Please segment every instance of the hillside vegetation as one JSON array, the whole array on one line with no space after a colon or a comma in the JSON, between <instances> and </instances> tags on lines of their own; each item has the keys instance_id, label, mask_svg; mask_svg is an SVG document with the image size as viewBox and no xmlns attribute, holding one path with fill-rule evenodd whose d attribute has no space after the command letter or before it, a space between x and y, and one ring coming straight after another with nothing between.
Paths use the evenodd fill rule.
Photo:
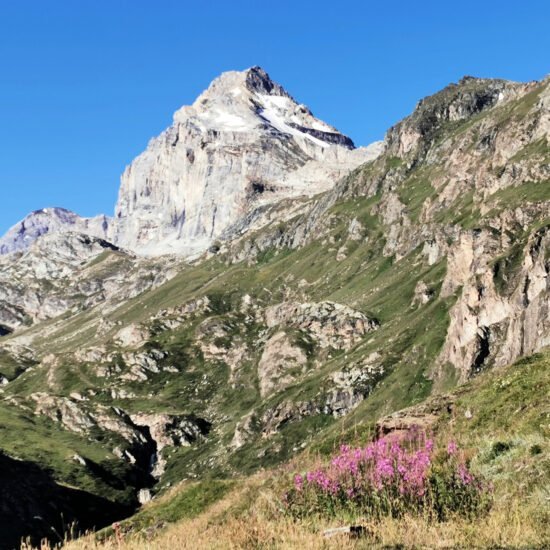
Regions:
<instances>
[{"instance_id":1,"label":"hillside vegetation","mask_svg":"<svg viewBox=\"0 0 550 550\"><path fill-rule=\"evenodd\" d=\"M213 479L181 485L148 506L131 519L121 522L116 535L110 530L68 545L70 549L149 548L285 548L457 547L471 548L490 547L545 548L550 542L549 475L550 405L548 401L548 388L550 384L550 352L546 351L504 368L486 373L442 398L453 404L451 412L445 411L433 426L434 440L441 445L453 441L467 452L473 471L492 484L492 506L487 515L479 518L450 518L441 524L421 515L374 519L357 511L343 515L317 514L296 520L286 513L282 495L291 487L293 474L327 461L324 454L306 451L284 467L228 482ZM349 524L364 526L364 535L354 540L345 534L328 539L323 537L324 530ZM367 440L361 420L357 420L355 435L343 435L341 440L354 445L363 445Z\"/></svg>"},{"instance_id":2,"label":"hillside vegetation","mask_svg":"<svg viewBox=\"0 0 550 550\"><path fill-rule=\"evenodd\" d=\"M277 204L266 227L214 245L207 254L192 262L172 258L146 261L92 242L95 256L66 268L68 276L45 281L32 275L36 251L21 257L26 270L13 279L21 286L57 296L70 295L70 308L63 313L21 327L0 339L2 451L37 467L53 486L77 488L90 498L104 497L117 512L92 519L98 529L135 512L116 532L131 544L134 536L151 536L159 548L208 545L318 547L322 528L352 522L367 525L370 538L348 544L433 545L438 538L456 545L542 546L547 522L548 353L543 351L550 343L550 217L549 80L522 85L498 80L467 78L420 102L412 114L388 131L384 152L317 197ZM342 444L363 445L378 435L417 425L434 432L441 446L452 436L467 453L473 470L494 484L493 506L483 519L455 518L443 524L418 516L373 520L358 513L348 517L308 516L297 523L281 510L281 497L293 474L328 459ZM5 524L6 536L30 535L33 545L46 533L32 518L65 514L66 507L33 498L22 512L27 526ZM91 525L78 514L76 532ZM13 500L12 493L0 496L0 508Z\"/></svg>"}]
</instances>

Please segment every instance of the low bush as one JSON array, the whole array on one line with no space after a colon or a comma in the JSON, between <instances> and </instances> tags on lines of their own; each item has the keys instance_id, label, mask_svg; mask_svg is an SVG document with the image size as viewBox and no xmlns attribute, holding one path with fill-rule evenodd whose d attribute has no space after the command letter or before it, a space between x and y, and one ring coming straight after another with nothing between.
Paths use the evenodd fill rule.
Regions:
<instances>
[{"instance_id":1,"label":"low bush","mask_svg":"<svg viewBox=\"0 0 550 550\"><path fill-rule=\"evenodd\" d=\"M334 515L341 513L359 514L374 517L388 516L399 517L406 513L424 514L441 522L453 515L472 517L485 513L490 507L491 488L471 471L463 451L452 440L444 449L437 449L432 439L420 432L411 432L403 436L386 436L364 447L354 448L344 445L328 464L303 474L296 474L292 486L284 496L285 509L294 517L302 517L313 514Z\"/></svg>"}]
</instances>

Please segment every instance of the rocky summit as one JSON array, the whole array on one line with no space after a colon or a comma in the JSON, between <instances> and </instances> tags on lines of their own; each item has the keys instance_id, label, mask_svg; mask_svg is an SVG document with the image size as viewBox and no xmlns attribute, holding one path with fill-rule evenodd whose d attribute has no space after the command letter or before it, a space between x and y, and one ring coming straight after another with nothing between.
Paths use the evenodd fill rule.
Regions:
<instances>
[{"instance_id":1,"label":"rocky summit","mask_svg":"<svg viewBox=\"0 0 550 550\"><path fill-rule=\"evenodd\" d=\"M550 339L550 79L527 83L467 77L420 101L411 114L388 130L384 142L361 148L296 101L260 68L221 74L193 104L177 111L172 124L123 173L115 216L84 219L63 209L45 209L31 214L0 240L0 458L17 479L35 479L49 496L49 505L30 489L15 521L0 525L0 539L50 536L35 518L70 512L80 529L102 527L136 512L123 531L150 537L175 517L171 510L200 490L201 499L220 499L235 478L252 480L242 494L251 499L274 488L257 489L255 473L287 462L286 470L332 451L340 442L405 431L414 426L463 437L474 463L494 481L495 489L542 510L548 497L540 488L547 451L548 348ZM16 483L8 483L0 496L0 512L15 503ZM525 475L513 488L507 482ZM88 501L94 517L85 516Z\"/></svg>"},{"instance_id":2,"label":"rocky summit","mask_svg":"<svg viewBox=\"0 0 550 550\"><path fill-rule=\"evenodd\" d=\"M151 141L146 149L123 173L114 219L101 216L86 220L62 208L51 208L32 213L0 239L0 255L27 249L34 240L47 233L72 231L106 239L141 256L179 255L188 257L202 253L217 240L231 240L246 231L260 227L275 215L283 219L290 214L284 209L275 213L278 204L287 199L312 197L332 187L338 179L360 164L376 157L382 151L382 142L356 149L353 141L331 126L317 119L305 105L298 103L259 66L241 72L228 72L215 79L206 91L200 95L192 106L181 107L174 115L173 125Z\"/></svg>"},{"instance_id":3,"label":"rocky summit","mask_svg":"<svg viewBox=\"0 0 550 550\"><path fill-rule=\"evenodd\" d=\"M172 253L188 255L202 252L217 239L229 240L244 231L260 227L275 215L285 219L284 211L274 215L273 210L284 199L313 196L327 190L351 169L381 153L381 144L374 144L367 148L355 149L353 142L334 128L315 118L306 106L298 103L279 85L273 82L262 68L254 67L246 71L224 73L190 106L176 111L172 126L151 142L146 150L124 172L115 213L114 242L146 256Z\"/></svg>"}]
</instances>

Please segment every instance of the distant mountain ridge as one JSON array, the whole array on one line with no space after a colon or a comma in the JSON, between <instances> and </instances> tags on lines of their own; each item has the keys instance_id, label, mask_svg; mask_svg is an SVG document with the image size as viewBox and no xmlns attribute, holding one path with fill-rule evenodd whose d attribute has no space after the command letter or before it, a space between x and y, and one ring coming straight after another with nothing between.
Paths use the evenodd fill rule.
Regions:
<instances>
[{"instance_id":1,"label":"distant mountain ridge","mask_svg":"<svg viewBox=\"0 0 550 550\"><path fill-rule=\"evenodd\" d=\"M52 207L35 211L31 213L11 228L0 240L0 256L14 252L21 252L29 248L32 243L39 238L49 233L68 232L77 232L104 238L108 238L110 219L105 216L97 216L93 218L82 218L77 214L64 208Z\"/></svg>"},{"instance_id":2,"label":"distant mountain ridge","mask_svg":"<svg viewBox=\"0 0 550 550\"><path fill-rule=\"evenodd\" d=\"M150 142L146 150L129 165L123 174L114 219L103 216L85 218L61 208L45 209L31 213L0 239L0 255L25 250L38 238L47 233L72 231L104 238L139 255L156 256L167 254L190 256L202 253L217 239L230 240L236 236L230 229L237 224L240 231L261 227L266 221L264 211L285 199L300 196L310 197L328 189L341 177L360 164L376 157L382 151L382 143L376 143L366 148L356 149L352 140L331 126L315 118L307 107L298 103L259 66L244 71L222 73L197 99L192 106L183 107L175 113L173 125ZM243 227L243 220L248 220L248 227Z\"/></svg>"}]
</instances>

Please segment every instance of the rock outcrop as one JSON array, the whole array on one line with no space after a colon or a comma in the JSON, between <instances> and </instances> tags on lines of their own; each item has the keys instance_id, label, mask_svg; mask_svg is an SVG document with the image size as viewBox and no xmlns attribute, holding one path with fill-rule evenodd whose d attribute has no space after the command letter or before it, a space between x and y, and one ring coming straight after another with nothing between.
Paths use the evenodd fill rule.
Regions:
<instances>
[{"instance_id":1,"label":"rock outcrop","mask_svg":"<svg viewBox=\"0 0 550 550\"><path fill-rule=\"evenodd\" d=\"M210 431L212 424L204 419L191 416L168 414L143 414L141 413L130 416L135 425L147 429L148 433L155 444L155 454L152 460L152 468L151 473L156 478L160 478L165 471L166 461L161 451L166 447L173 447L188 446L204 439Z\"/></svg>"},{"instance_id":2,"label":"rock outcrop","mask_svg":"<svg viewBox=\"0 0 550 550\"><path fill-rule=\"evenodd\" d=\"M33 212L20 222L11 228L0 240L0 255L27 250L35 241L44 235L58 233L80 233L106 239L109 233L110 219L102 215L92 218L83 218L72 212L63 208L46 208Z\"/></svg>"},{"instance_id":3,"label":"rock outcrop","mask_svg":"<svg viewBox=\"0 0 550 550\"><path fill-rule=\"evenodd\" d=\"M144 426L148 428L152 438L156 442L158 452L167 446L188 446L207 435L211 428L211 423L203 419L188 416L168 414L136 414L131 416L132 421L139 426Z\"/></svg>"},{"instance_id":4,"label":"rock outcrop","mask_svg":"<svg viewBox=\"0 0 550 550\"><path fill-rule=\"evenodd\" d=\"M56 317L69 311L76 312L99 305L107 311L115 304L137 295L145 290L161 283L176 274L172 271L173 261L169 259L159 260L154 263L136 258L133 254L123 251L104 239L83 234L65 231L57 232L53 231L32 242L27 249L0 256L0 324L10 330L30 325L34 322Z\"/></svg>"},{"instance_id":5,"label":"rock outcrop","mask_svg":"<svg viewBox=\"0 0 550 550\"><path fill-rule=\"evenodd\" d=\"M269 338L264 347L263 352L258 364L258 374L261 396L265 397L276 391L280 391L293 382L303 370L307 363L307 356L304 350L292 340L290 336L283 331L279 331Z\"/></svg>"},{"instance_id":6,"label":"rock outcrop","mask_svg":"<svg viewBox=\"0 0 550 550\"><path fill-rule=\"evenodd\" d=\"M336 349L349 349L368 333L378 328L379 324L377 320L371 319L364 314L345 305L327 301L318 303L284 303L268 307L265 313L265 319L268 327L274 327L280 325L284 325L304 330L322 347L332 347Z\"/></svg>"},{"instance_id":7,"label":"rock outcrop","mask_svg":"<svg viewBox=\"0 0 550 550\"><path fill-rule=\"evenodd\" d=\"M460 287L461 291L459 300L449 313L451 318L446 341L439 359L442 364L451 364L460 374L461 381L489 366L505 366L521 356L535 352L550 344L550 228L546 226L532 234L525 245L516 244L508 254L502 255L499 245L490 234L479 232L476 236L461 239L452 250L450 261L455 268L449 270L443 285L443 292L450 293Z\"/></svg>"}]
</instances>

